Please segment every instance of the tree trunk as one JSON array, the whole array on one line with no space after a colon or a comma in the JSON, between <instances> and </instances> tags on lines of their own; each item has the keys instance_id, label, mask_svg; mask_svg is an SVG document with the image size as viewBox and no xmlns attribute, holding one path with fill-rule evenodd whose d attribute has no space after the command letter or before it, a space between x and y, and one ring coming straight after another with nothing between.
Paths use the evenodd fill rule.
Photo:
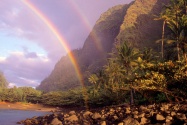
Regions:
<instances>
[{"instance_id":1,"label":"tree trunk","mask_svg":"<svg viewBox=\"0 0 187 125\"><path fill-rule=\"evenodd\" d=\"M176 15L176 19L177 25L176 23L177 31L177 51L178 61L180 61L180 52L179 39L180 34L179 33L179 24L178 19L179 21L178 17L179 19L178 14L178 9Z\"/></svg>"},{"instance_id":2,"label":"tree trunk","mask_svg":"<svg viewBox=\"0 0 187 125\"><path fill-rule=\"evenodd\" d=\"M164 40L165 30L165 26L166 20L164 20L162 30L162 46L161 47L162 59L164 58Z\"/></svg>"},{"instance_id":3,"label":"tree trunk","mask_svg":"<svg viewBox=\"0 0 187 125\"><path fill-rule=\"evenodd\" d=\"M131 87L130 92L130 105L134 105L134 98L133 89Z\"/></svg>"}]
</instances>

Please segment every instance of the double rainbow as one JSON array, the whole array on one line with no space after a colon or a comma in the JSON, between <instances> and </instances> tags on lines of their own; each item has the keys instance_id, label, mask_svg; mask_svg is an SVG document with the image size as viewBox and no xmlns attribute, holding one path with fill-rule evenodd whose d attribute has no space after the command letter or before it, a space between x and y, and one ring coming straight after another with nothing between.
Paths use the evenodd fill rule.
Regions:
<instances>
[{"instance_id":1,"label":"double rainbow","mask_svg":"<svg viewBox=\"0 0 187 125\"><path fill-rule=\"evenodd\" d=\"M103 47L102 47L100 38L99 38L94 30L93 31L92 28L92 27L89 22L88 20L78 5L75 3L77 1L69 0L68 1L71 6L71 8L75 11L73 12L77 12L75 13L80 16L77 17L80 17L81 21L84 23L88 30L89 31L91 31L92 30L91 37L95 40L93 41L95 45L95 46L97 49L98 50L101 52L103 52Z\"/></svg>"},{"instance_id":2,"label":"double rainbow","mask_svg":"<svg viewBox=\"0 0 187 125\"><path fill-rule=\"evenodd\" d=\"M58 30L48 18L37 8L28 0L22 0L23 3L38 16L44 23L48 28L54 35L58 40L68 54L68 56L71 61L71 63L72 63L78 78L82 86L84 86L84 82L82 77L80 69L77 63L73 54L74 53L71 53L70 47L68 45L66 41L63 37L59 32Z\"/></svg>"}]
</instances>

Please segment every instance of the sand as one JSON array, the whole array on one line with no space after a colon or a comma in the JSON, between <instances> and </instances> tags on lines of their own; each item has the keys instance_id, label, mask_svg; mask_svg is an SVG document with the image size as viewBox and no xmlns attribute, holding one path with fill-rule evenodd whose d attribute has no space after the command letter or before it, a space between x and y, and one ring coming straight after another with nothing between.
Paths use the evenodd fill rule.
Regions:
<instances>
[{"instance_id":1,"label":"sand","mask_svg":"<svg viewBox=\"0 0 187 125\"><path fill-rule=\"evenodd\" d=\"M5 102L0 102L0 109L8 109L23 110L29 110L40 111L44 111L48 112L50 111L54 111L57 109L54 107L49 107L39 104L26 103L20 102L13 103Z\"/></svg>"}]
</instances>

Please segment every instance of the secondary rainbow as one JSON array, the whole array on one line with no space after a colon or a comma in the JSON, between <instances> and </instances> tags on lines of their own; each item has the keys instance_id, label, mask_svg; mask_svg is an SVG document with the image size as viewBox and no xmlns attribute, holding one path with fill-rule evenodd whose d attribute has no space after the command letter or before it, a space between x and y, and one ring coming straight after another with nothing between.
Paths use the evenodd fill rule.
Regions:
<instances>
[{"instance_id":1,"label":"secondary rainbow","mask_svg":"<svg viewBox=\"0 0 187 125\"><path fill-rule=\"evenodd\" d=\"M74 12L78 14L76 15L80 15L78 17L81 19L87 28L89 32L92 31L91 36L92 34L92 37L94 40L95 45L97 49L101 52L103 51L103 47L102 47L100 38L99 38L94 30L92 30L92 26L90 24L88 20L78 5L75 3L77 1L71 0L66 1L70 3L68 4L70 4L72 9L74 9Z\"/></svg>"},{"instance_id":2,"label":"secondary rainbow","mask_svg":"<svg viewBox=\"0 0 187 125\"><path fill-rule=\"evenodd\" d=\"M82 86L83 88L84 86L84 84L80 69L74 57L73 53L71 53L69 48L70 48L67 44L65 39L61 35L57 29L49 19L38 9L28 0L22 0L22 2L38 16L44 23L54 35L56 37L63 47L68 54L68 56L71 61L73 65L78 78Z\"/></svg>"}]
</instances>

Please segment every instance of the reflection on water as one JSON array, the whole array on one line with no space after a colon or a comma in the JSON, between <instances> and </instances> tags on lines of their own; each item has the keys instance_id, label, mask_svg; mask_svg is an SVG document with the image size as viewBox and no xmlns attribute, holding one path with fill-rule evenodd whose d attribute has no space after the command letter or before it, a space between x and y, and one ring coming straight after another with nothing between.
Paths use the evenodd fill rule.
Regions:
<instances>
[{"instance_id":1,"label":"reflection on water","mask_svg":"<svg viewBox=\"0 0 187 125\"><path fill-rule=\"evenodd\" d=\"M50 114L50 112L33 111L29 111L17 110L10 110L0 109L0 125L19 125L15 123L18 123L16 122L23 120L27 118L31 118L35 116L42 116L48 114Z\"/></svg>"}]
</instances>

